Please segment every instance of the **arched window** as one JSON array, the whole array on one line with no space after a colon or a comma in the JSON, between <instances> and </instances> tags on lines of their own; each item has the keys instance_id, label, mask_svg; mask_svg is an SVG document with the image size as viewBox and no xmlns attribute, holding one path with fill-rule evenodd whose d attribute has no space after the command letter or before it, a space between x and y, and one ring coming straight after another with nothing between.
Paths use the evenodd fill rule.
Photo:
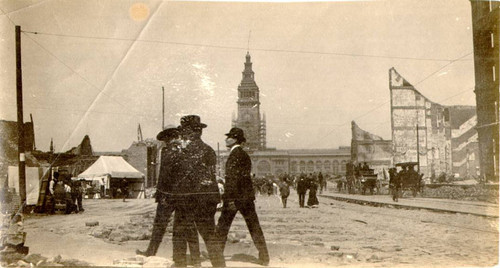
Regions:
<instances>
[{"instance_id":1,"label":"arched window","mask_svg":"<svg viewBox=\"0 0 500 268\"><path fill-rule=\"evenodd\" d=\"M290 172L292 173L296 173L298 172L297 168L298 169L297 163L296 161L292 161L290 165Z\"/></svg>"},{"instance_id":2,"label":"arched window","mask_svg":"<svg viewBox=\"0 0 500 268\"><path fill-rule=\"evenodd\" d=\"M345 174L346 172L346 166L347 162L346 160L342 160L341 163L340 169L340 173Z\"/></svg>"},{"instance_id":3,"label":"arched window","mask_svg":"<svg viewBox=\"0 0 500 268\"><path fill-rule=\"evenodd\" d=\"M311 160L307 162L307 172L314 172L314 162Z\"/></svg>"},{"instance_id":4,"label":"arched window","mask_svg":"<svg viewBox=\"0 0 500 268\"><path fill-rule=\"evenodd\" d=\"M306 170L306 163L304 161L300 161L300 172L305 172Z\"/></svg>"},{"instance_id":5,"label":"arched window","mask_svg":"<svg viewBox=\"0 0 500 268\"><path fill-rule=\"evenodd\" d=\"M330 174L332 173L331 165L330 161L326 160L324 163L324 169L325 173Z\"/></svg>"},{"instance_id":6,"label":"arched window","mask_svg":"<svg viewBox=\"0 0 500 268\"><path fill-rule=\"evenodd\" d=\"M333 174L338 175L339 173L339 164L337 160L334 160L332 165L333 167Z\"/></svg>"},{"instance_id":7,"label":"arched window","mask_svg":"<svg viewBox=\"0 0 500 268\"><path fill-rule=\"evenodd\" d=\"M319 160L317 160L316 163L316 171L322 171L323 165L323 163Z\"/></svg>"},{"instance_id":8,"label":"arched window","mask_svg":"<svg viewBox=\"0 0 500 268\"><path fill-rule=\"evenodd\" d=\"M269 162L265 160L261 160L257 165L257 171L260 176L268 174L271 172L271 166Z\"/></svg>"}]
</instances>

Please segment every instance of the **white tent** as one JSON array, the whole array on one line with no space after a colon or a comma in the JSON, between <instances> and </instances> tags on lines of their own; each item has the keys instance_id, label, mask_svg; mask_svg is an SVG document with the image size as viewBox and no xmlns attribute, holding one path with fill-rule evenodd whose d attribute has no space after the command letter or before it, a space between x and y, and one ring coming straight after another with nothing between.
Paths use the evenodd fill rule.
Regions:
<instances>
[{"instance_id":1,"label":"white tent","mask_svg":"<svg viewBox=\"0 0 500 268\"><path fill-rule=\"evenodd\" d=\"M96 177L109 176L115 178L143 178L144 174L140 172L123 159L121 156L100 156L99 159L82 173L77 176L80 178L91 178Z\"/></svg>"},{"instance_id":2,"label":"white tent","mask_svg":"<svg viewBox=\"0 0 500 268\"><path fill-rule=\"evenodd\" d=\"M121 179L125 179L130 182L129 186L130 190L134 193L134 197L140 197L144 195L142 191L143 191L144 174L140 172L123 159L121 156L100 156L97 161L88 168L82 173L78 175L78 179L82 179L96 181L107 190L118 187L118 185Z\"/></svg>"}]
</instances>

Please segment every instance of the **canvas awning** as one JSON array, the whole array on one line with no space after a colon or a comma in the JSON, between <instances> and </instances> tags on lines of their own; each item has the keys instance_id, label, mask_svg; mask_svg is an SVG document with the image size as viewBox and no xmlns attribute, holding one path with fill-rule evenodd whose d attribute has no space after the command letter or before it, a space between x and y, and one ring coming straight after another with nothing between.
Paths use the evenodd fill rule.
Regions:
<instances>
[{"instance_id":1,"label":"canvas awning","mask_svg":"<svg viewBox=\"0 0 500 268\"><path fill-rule=\"evenodd\" d=\"M91 178L108 176L112 178L144 178L144 174L140 172L123 159L121 156L100 156L99 159L86 170L78 175L78 178Z\"/></svg>"}]
</instances>

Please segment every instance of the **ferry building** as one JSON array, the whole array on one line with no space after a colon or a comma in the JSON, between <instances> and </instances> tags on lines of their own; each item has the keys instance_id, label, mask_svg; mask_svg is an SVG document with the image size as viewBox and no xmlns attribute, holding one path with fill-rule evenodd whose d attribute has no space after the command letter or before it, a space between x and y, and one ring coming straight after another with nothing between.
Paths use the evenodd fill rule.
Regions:
<instances>
[{"instance_id":1,"label":"ferry building","mask_svg":"<svg viewBox=\"0 0 500 268\"><path fill-rule=\"evenodd\" d=\"M260 111L260 91L255 80L255 75L252 69L251 57L248 51L245 58L244 68L242 75L242 80L238 86L237 117L232 119L232 127L238 127L244 130L247 141L243 146L250 156L252 161L252 173L258 177L269 176L269 175L278 176L285 173L290 174L321 172L325 175L333 176L345 174L345 168L347 163L351 157L351 151L349 146L342 146L338 148L326 149L297 149L291 150L268 148L266 144L266 123L265 116ZM219 171L222 176L229 152L225 151L220 153L219 158L220 167Z\"/></svg>"}]
</instances>

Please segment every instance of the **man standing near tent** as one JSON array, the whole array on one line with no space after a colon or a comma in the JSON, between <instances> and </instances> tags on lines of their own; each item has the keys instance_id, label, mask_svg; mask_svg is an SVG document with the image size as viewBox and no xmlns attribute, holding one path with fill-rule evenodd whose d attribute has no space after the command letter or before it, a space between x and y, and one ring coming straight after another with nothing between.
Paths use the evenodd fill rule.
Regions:
<instances>
[{"instance_id":1,"label":"man standing near tent","mask_svg":"<svg viewBox=\"0 0 500 268\"><path fill-rule=\"evenodd\" d=\"M164 142L166 146L161 151L160 158L161 163L156 192L155 200L158 204L153 225L152 235L148 247L145 251L136 250L137 255L152 256L156 255L158 248L161 243L171 216L175 209L176 204L181 196L175 195L177 186L182 182L181 177L181 171L180 162L181 152L179 135L179 131L177 127L172 125L167 125L164 130L157 135L157 139ZM190 252L192 256L199 256L199 252L198 235L193 223L190 228L191 232L184 234L193 243L190 243Z\"/></svg>"},{"instance_id":2,"label":"man standing near tent","mask_svg":"<svg viewBox=\"0 0 500 268\"><path fill-rule=\"evenodd\" d=\"M183 184L183 192L186 192L187 201L176 207L176 216L177 220L174 220L174 236L188 232L192 221L196 221L196 226L205 243L213 267L225 267L225 263L222 252L218 251L215 233L215 216L217 205L220 201L220 195L215 175L216 165L216 155L214 150L208 145L201 140L202 130L208 125L201 123L199 115L189 115L181 118L181 129L183 137L186 141L186 145L182 152L183 157L182 170L185 171L183 178L187 183ZM185 248L182 247L183 244L173 241L174 254L174 262L178 265L183 265L182 258L185 257ZM177 263L177 258L181 263Z\"/></svg>"}]
</instances>

